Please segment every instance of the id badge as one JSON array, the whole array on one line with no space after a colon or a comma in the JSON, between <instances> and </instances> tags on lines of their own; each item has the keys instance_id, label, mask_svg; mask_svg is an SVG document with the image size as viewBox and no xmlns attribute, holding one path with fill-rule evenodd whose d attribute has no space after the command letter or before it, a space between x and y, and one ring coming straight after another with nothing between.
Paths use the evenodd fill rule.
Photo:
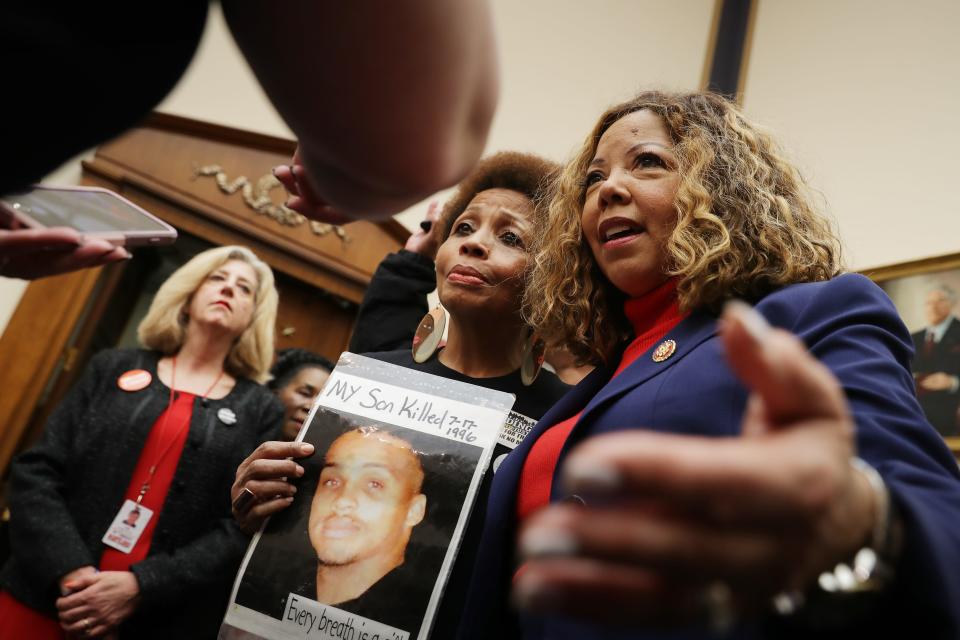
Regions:
<instances>
[{"instance_id":1,"label":"id badge","mask_svg":"<svg viewBox=\"0 0 960 640\"><path fill-rule=\"evenodd\" d=\"M103 543L124 553L130 553L153 515L153 511L127 498L102 539Z\"/></svg>"}]
</instances>

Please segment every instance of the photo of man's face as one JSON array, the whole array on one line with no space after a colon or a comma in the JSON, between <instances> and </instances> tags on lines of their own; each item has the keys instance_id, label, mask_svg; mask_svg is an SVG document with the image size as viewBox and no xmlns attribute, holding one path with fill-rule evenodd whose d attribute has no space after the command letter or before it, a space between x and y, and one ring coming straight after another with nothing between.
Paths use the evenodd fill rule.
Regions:
<instances>
[{"instance_id":1,"label":"photo of man's face","mask_svg":"<svg viewBox=\"0 0 960 640\"><path fill-rule=\"evenodd\" d=\"M127 525L132 527L136 526L138 520L140 515L140 510L136 508L129 512L126 518L123 523Z\"/></svg>"},{"instance_id":2,"label":"photo of man's face","mask_svg":"<svg viewBox=\"0 0 960 640\"><path fill-rule=\"evenodd\" d=\"M327 451L309 516L308 527L309 538L319 560L326 566L339 566L366 561L390 564L402 562L411 529L423 520L427 498L420 492L424 475L419 458L409 443L398 437L375 429L363 428L348 432L336 439Z\"/></svg>"}]
</instances>

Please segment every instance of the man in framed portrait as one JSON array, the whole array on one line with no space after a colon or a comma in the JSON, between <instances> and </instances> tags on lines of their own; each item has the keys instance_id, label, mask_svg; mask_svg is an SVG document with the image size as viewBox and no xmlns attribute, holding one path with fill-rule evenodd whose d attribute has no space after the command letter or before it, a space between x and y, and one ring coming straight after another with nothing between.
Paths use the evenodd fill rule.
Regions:
<instances>
[{"instance_id":1,"label":"man in framed portrait","mask_svg":"<svg viewBox=\"0 0 960 640\"><path fill-rule=\"evenodd\" d=\"M913 366L918 398L929 421L944 436L960 436L960 423L957 418L960 407L960 320L952 313L957 301L957 293L947 285L939 285L928 292L925 298L924 307L927 327L912 334L915 351Z\"/></svg>"}]
</instances>

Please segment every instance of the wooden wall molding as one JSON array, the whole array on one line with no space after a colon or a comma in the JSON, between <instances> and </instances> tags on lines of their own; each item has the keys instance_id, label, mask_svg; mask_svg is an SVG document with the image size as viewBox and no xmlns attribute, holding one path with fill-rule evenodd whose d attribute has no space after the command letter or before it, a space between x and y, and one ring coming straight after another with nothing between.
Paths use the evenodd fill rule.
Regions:
<instances>
[{"instance_id":1,"label":"wooden wall molding","mask_svg":"<svg viewBox=\"0 0 960 640\"><path fill-rule=\"evenodd\" d=\"M160 112L153 112L143 122L141 127L152 128L168 132L181 134L194 138L227 143L242 147L274 153L290 158L298 145L295 140L258 133Z\"/></svg>"},{"instance_id":2,"label":"wooden wall molding","mask_svg":"<svg viewBox=\"0 0 960 640\"><path fill-rule=\"evenodd\" d=\"M158 129L162 131L173 132L209 140L228 143L278 154L289 160L297 147L294 140L243 130L159 112L153 112L143 121L142 127ZM375 224L383 231L400 243L404 244L411 232L393 217Z\"/></svg>"},{"instance_id":3,"label":"wooden wall molding","mask_svg":"<svg viewBox=\"0 0 960 640\"><path fill-rule=\"evenodd\" d=\"M87 302L97 285L102 269L89 269L84 271L41 279L33 282L27 287L0 340L0 360L3 364L1 378L3 392L0 396L0 469L6 469L12 457L37 405L43 400L48 381L64 362L66 348L76 325L88 307Z\"/></svg>"},{"instance_id":4,"label":"wooden wall molding","mask_svg":"<svg viewBox=\"0 0 960 640\"><path fill-rule=\"evenodd\" d=\"M84 170L114 184L113 188L126 195L147 195L190 212L196 218L205 218L217 226L236 232L243 243L273 246L276 259L270 265L300 279L313 270L323 272L322 285L314 277L305 279L358 303L366 286L383 256L405 241L410 234L394 220L381 223L358 221L344 226L350 241L346 243L332 233L319 237L306 224L298 226L283 225L250 209L239 194L223 194L213 180L195 177L195 168L216 163L229 176L243 175L254 181L270 172L273 166L288 162L294 146L292 141L156 113L141 126L100 147L92 160L83 163ZM285 194L279 188L270 193L276 204L281 204ZM163 218L170 208L153 212Z\"/></svg>"},{"instance_id":5,"label":"wooden wall molding","mask_svg":"<svg viewBox=\"0 0 960 640\"><path fill-rule=\"evenodd\" d=\"M288 296L280 311L291 337L285 337L286 346L313 346L336 356L349 340L355 306L344 302L360 303L373 272L386 254L403 246L410 233L394 220L378 223L359 221L345 226L352 241L345 243L333 233L318 237L307 225L288 226L252 211L238 194L223 194L212 179L194 179L194 166L217 164L230 176L245 175L255 181L278 164L288 162L296 144L292 141L163 114L153 114L140 126L99 147L93 159L83 163L83 184L113 189L184 232L215 244L246 244L275 270L290 277L284 283ZM7 468L13 455L36 436L50 411L75 378L77 370L69 365L76 360L78 367L89 354L92 333L112 294L128 294L116 290L125 265L113 265L30 282L0 339L0 446L0 471Z\"/></svg>"},{"instance_id":6,"label":"wooden wall molding","mask_svg":"<svg viewBox=\"0 0 960 640\"><path fill-rule=\"evenodd\" d=\"M179 189L166 186L134 172L128 171L106 160L83 162L84 169L91 178L102 178L97 183L118 192L177 228L219 244L243 244L248 246L276 269L356 303L360 302L371 275L351 265L332 259L325 254L309 250L300 244L291 242L283 236L267 237L258 226L222 206L198 199ZM363 226L375 226L370 223L353 223ZM245 214L252 218L255 214Z\"/></svg>"}]
</instances>

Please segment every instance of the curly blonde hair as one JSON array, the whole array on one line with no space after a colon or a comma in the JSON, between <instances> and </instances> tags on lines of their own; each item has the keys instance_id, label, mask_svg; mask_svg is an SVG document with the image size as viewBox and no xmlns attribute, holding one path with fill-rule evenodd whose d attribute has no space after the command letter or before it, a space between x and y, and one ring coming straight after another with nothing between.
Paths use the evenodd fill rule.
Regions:
<instances>
[{"instance_id":1,"label":"curly blonde hair","mask_svg":"<svg viewBox=\"0 0 960 640\"><path fill-rule=\"evenodd\" d=\"M581 230L580 218L585 200L585 176L604 132L623 116L645 109L660 116L674 145L680 180L675 202L678 222L665 244L664 274L678 278L678 295L682 309L716 311L731 297L755 300L783 285L829 279L841 271L840 243L830 221L818 213L814 197L803 178L770 135L746 119L736 104L713 93L668 93L651 90L607 110L556 181L549 205L538 211L534 264L523 304L526 317L547 341L565 344L580 362L605 363L633 331L623 311L624 295L600 272Z\"/></svg>"},{"instance_id":2,"label":"curly blonde hair","mask_svg":"<svg viewBox=\"0 0 960 640\"><path fill-rule=\"evenodd\" d=\"M224 369L233 376L244 377L263 383L269 379L269 369L273 359L275 326L278 304L278 298L272 270L248 248L240 246L224 246L199 253L175 271L159 288L146 315L138 327L138 338L143 346L167 355L174 355L182 348L186 334L186 312L192 296L209 275L229 261L237 260L250 264L256 273L258 281L254 299L254 311L250 324L234 343L224 363Z\"/></svg>"}]
</instances>

